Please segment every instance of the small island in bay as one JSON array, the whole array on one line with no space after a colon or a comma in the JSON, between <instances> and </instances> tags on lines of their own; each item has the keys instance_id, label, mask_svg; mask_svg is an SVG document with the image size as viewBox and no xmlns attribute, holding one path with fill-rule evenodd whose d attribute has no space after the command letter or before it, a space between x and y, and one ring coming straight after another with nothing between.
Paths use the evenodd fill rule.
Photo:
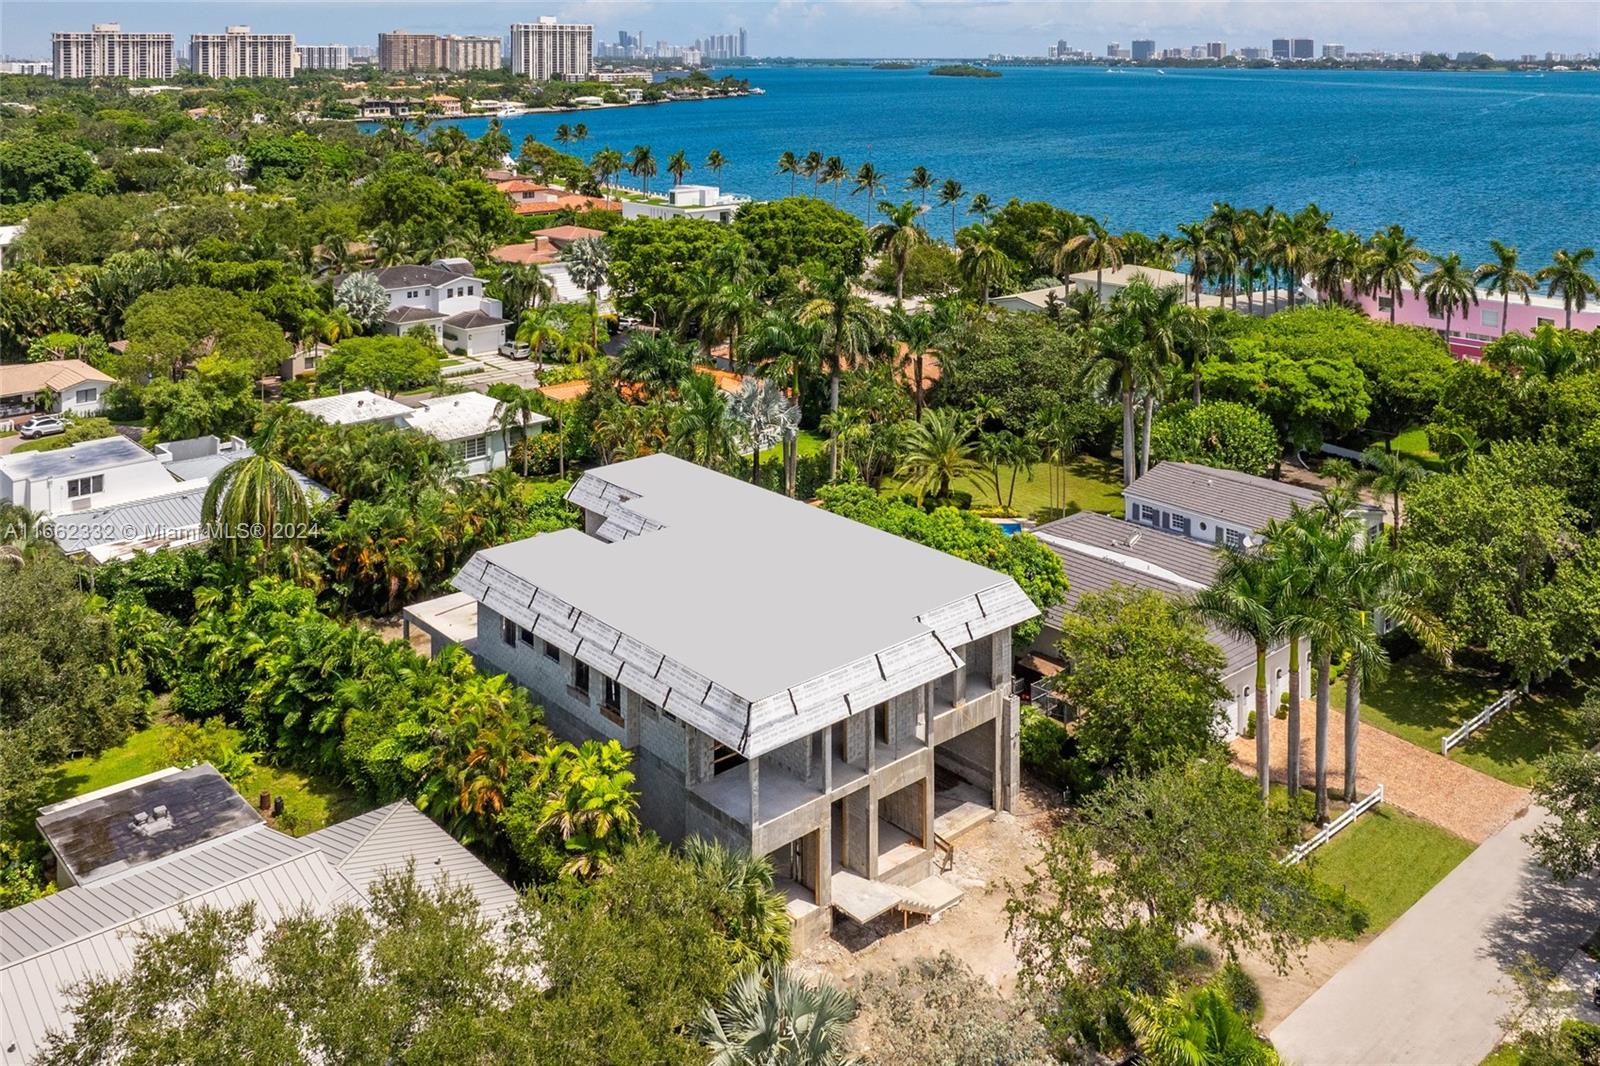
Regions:
<instances>
[{"instance_id":1,"label":"small island in bay","mask_svg":"<svg viewBox=\"0 0 1600 1066\"><path fill-rule=\"evenodd\" d=\"M959 77L998 78L1002 76L1000 71L970 64L955 64L934 67L930 69L929 73L936 76Z\"/></svg>"},{"instance_id":2,"label":"small island in bay","mask_svg":"<svg viewBox=\"0 0 1600 1066\"><path fill-rule=\"evenodd\" d=\"M906 61L884 61L873 64L873 69L878 70L908 70L915 69L917 64Z\"/></svg>"}]
</instances>

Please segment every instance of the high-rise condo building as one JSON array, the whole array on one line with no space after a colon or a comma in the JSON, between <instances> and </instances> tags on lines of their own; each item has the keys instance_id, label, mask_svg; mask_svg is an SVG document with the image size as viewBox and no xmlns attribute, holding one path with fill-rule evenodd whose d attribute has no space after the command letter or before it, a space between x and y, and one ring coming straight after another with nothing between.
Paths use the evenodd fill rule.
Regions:
<instances>
[{"instance_id":1,"label":"high-rise condo building","mask_svg":"<svg viewBox=\"0 0 1600 1066\"><path fill-rule=\"evenodd\" d=\"M1322 47L1322 57L1326 59L1343 60L1346 55L1345 45L1334 43L1325 43Z\"/></svg>"},{"instance_id":2,"label":"high-rise condo building","mask_svg":"<svg viewBox=\"0 0 1600 1066\"><path fill-rule=\"evenodd\" d=\"M1298 61L1308 61L1315 58L1315 48L1313 39L1297 38L1291 40L1291 59Z\"/></svg>"},{"instance_id":3,"label":"high-rise condo building","mask_svg":"<svg viewBox=\"0 0 1600 1066\"><path fill-rule=\"evenodd\" d=\"M290 34L252 34L248 25L227 26L225 33L192 34L190 38L189 64L193 73L214 78L289 78L293 76L296 56L294 36Z\"/></svg>"},{"instance_id":4,"label":"high-rise condo building","mask_svg":"<svg viewBox=\"0 0 1600 1066\"><path fill-rule=\"evenodd\" d=\"M94 23L91 32L52 32L52 57L54 76L59 79L110 77L137 79L167 79L172 77L176 69L173 34L169 33L124 33L119 23Z\"/></svg>"},{"instance_id":5,"label":"high-rise condo building","mask_svg":"<svg viewBox=\"0 0 1600 1066\"><path fill-rule=\"evenodd\" d=\"M1271 57L1275 60L1287 60L1291 58L1290 45L1290 39L1284 38L1273 38L1271 46Z\"/></svg>"},{"instance_id":6,"label":"high-rise condo building","mask_svg":"<svg viewBox=\"0 0 1600 1066\"><path fill-rule=\"evenodd\" d=\"M324 45L297 45L295 50L297 58L297 68L311 70L336 69L348 69L351 64L351 49L348 45L334 44Z\"/></svg>"},{"instance_id":7,"label":"high-rise condo building","mask_svg":"<svg viewBox=\"0 0 1600 1066\"><path fill-rule=\"evenodd\" d=\"M1227 53L1227 47L1225 42L1217 41L1206 43L1205 50L1206 57L1210 59L1220 60L1226 57Z\"/></svg>"},{"instance_id":8,"label":"high-rise condo building","mask_svg":"<svg viewBox=\"0 0 1600 1066\"><path fill-rule=\"evenodd\" d=\"M1131 41L1131 58L1135 61L1143 61L1152 59L1155 54L1155 41L1148 39Z\"/></svg>"},{"instance_id":9,"label":"high-rise condo building","mask_svg":"<svg viewBox=\"0 0 1600 1066\"><path fill-rule=\"evenodd\" d=\"M397 30L379 34L378 59L380 68L387 71L435 70L445 67L445 51L443 38L435 34L419 34Z\"/></svg>"},{"instance_id":10,"label":"high-rise condo building","mask_svg":"<svg viewBox=\"0 0 1600 1066\"><path fill-rule=\"evenodd\" d=\"M517 23L510 26L512 72L535 81L557 80L578 81L588 76L592 67L593 41L593 25L561 23L554 17L545 16L532 23Z\"/></svg>"},{"instance_id":11,"label":"high-rise condo building","mask_svg":"<svg viewBox=\"0 0 1600 1066\"><path fill-rule=\"evenodd\" d=\"M748 38L746 28L740 27L738 31L738 58L748 57Z\"/></svg>"},{"instance_id":12,"label":"high-rise condo building","mask_svg":"<svg viewBox=\"0 0 1600 1066\"><path fill-rule=\"evenodd\" d=\"M502 40L497 36L465 36L451 35L444 38L444 64L447 69L454 71L498 69L501 65L501 54Z\"/></svg>"}]
</instances>

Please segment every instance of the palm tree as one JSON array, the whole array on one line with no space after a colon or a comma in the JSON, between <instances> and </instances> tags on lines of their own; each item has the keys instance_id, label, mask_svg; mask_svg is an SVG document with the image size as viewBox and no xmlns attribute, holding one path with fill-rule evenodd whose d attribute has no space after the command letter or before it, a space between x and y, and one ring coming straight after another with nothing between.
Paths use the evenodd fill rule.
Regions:
<instances>
[{"instance_id":1,"label":"palm tree","mask_svg":"<svg viewBox=\"0 0 1600 1066\"><path fill-rule=\"evenodd\" d=\"M1254 691L1257 771L1261 798L1265 802L1270 795L1271 720L1268 697L1267 655L1270 647L1281 638L1285 626L1278 615L1280 570L1275 560L1263 553L1224 550L1216 578L1211 586L1196 593L1191 607L1201 619L1226 633L1251 642L1257 652Z\"/></svg>"},{"instance_id":2,"label":"palm tree","mask_svg":"<svg viewBox=\"0 0 1600 1066\"><path fill-rule=\"evenodd\" d=\"M779 175L788 174L791 182L790 196L795 196L795 184L796 178L801 171L801 162L794 152L785 150L779 157L776 171Z\"/></svg>"},{"instance_id":3,"label":"palm tree","mask_svg":"<svg viewBox=\"0 0 1600 1066\"><path fill-rule=\"evenodd\" d=\"M632 334L615 358L614 371L619 382L640 384L651 395L661 395L674 390L694 371L694 349L692 345L681 343L665 333L640 331Z\"/></svg>"},{"instance_id":4,"label":"palm tree","mask_svg":"<svg viewBox=\"0 0 1600 1066\"><path fill-rule=\"evenodd\" d=\"M1178 361L1178 352L1191 313L1184 304L1182 290L1177 284L1158 289L1137 278L1113 300L1112 315L1127 328L1123 331L1143 351L1139 364L1142 372L1143 416L1137 472L1141 476L1148 470L1150 441L1155 402L1164 382L1164 370Z\"/></svg>"},{"instance_id":5,"label":"palm tree","mask_svg":"<svg viewBox=\"0 0 1600 1066\"><path fill-rule=\"evenodd\" d=\"M740 362L740 340L745 331L761 314L763 306L755 284L742 280L731 280L718 284L710 299L701 310L701 322L713 337L727 337L729 365L731 369L738 369Z\"/></svg>"},{"instance_id":6,"label":"palm tree","mask_svg":"<svg viewBox=\"0 0 1600 1066\"><path fill-rule=\"evenodd\" d=\"M728 160L720 149L712 149L708 154L704 165L715 175L720 176L720 171L728 165Z\"/></svg>"},{"instance_id":7,"label":"palm tree","mask_svg":"<svg viewBox=\"0 0 1600 1066\"><path fill-rule=\"evenodd\" d=\"M803 375L820 368L818 337L814 324L807 325L783 308L768 310L747 335L745 350L747 362L764 367L771 376L792 379L793 399L803 414L804 395Z\"/></svg>"},{"instance_id":8,"label":"palm tree","mask_svg":"<svg viewBox=\"0 0 1600 1066\"><path fill-rule=\"evenodd\" d=\"M1359 291L1368 271L1369 249L1354 232L1333 232L1326 235L1316 256L1312 267L1313 281L1317 289L1332 303L1345 303L1350 292Z\"/></svg>"},{"instance_id":9,"label":"palm tree","mask_svg":"<svg viewBox=\"0 0 1600 1066\"><path fill-rule=\"evenodd\" d=\"M1600 349L1591 344L1586 348L1574 342L1572 333L1558 330L1547 322L1535 328L1531 335L1517 334L1491 349L1491 364L1503 369L1514 369L1525 381L1537 378L1552 382L1569 374L1593 370L1600 361Z\"/></svg>"},{"instance_id":10,"label":"palm tree","mask_svg":"<svg viewBox=\"0 0 1600 1066\"><path fill-rule=\"evenodd\" d=\"M1097 296L1104 300L1103 271L1108 268L1114 270L1123 266L1123 243L1120 237L1109 232L1101 222L1089 218L1086 222L1087 231L1068 242L1074 247L1074 253L1085 267L1093 267L1096 273L1096 286Z\"/></svg>"},{"instance_id":11,"label":"palm tree","mask_svg":"<svg viewBox=\"0 0 1600 1066\"><path fill-rule=\"evenodd\" d=\"M924 410L921 419L908 428L897 473L916 492L919 504L930 489L937 500L948 499L952 481L965 476L983 475L984 468L977 458L972 438L973 428L972 422L953 408Z\"/></svg>"},{"instance_id":12,"label":"palm tree","mask_svg":"<svg viewBox=\"0 0 1600 1066\"><path fill-rule=\"evenodd\" d=\"M1390 300L1390 321L1395 323L1397 307L1403 304L1403 289L1409 286L1417 295L1421 281L1418 264L1428 261L1428 253L1421 248L1414 237L1408 234L1398 225L1391 225L1388 229L1375 233L1370 243L1369 274L1367 281L1370 293L1386 293Z\"/></svg>"},{"instance_id":13,"label":"palm tree","mask_svg":"<svg viewBox=\"0 0 1600 1066\"><path fill-rule=\"evenodd\" d=\"M848 172L840 156L830 156L824 161L818 178L822 184L832 185L834 189L833 202L837 207L839 188L848 177Z\"/></svg>"},{"instance_id":14,"label":"palm tree","mask_svg":"<svg viewBox=\"0 0 1600 1066\"><path fill-rule=\"evenodd\" d=\"M1432 315L1443 312L1445 319L1444 337L1448 348L1451 334L1450 326L1457 309L1464 315L1478 302L1478 293L1473 283L1473 275L1464 265L1458 253L1452 252L1444 256L1430 256L1433 268L1422 281L1420 290Z\"/></svg>"},{"instance_id":15,"label":"palm tree","mask_svg":"<svg viewBox=\"0 0 1600 1066\"><path fill-rule=\"evenodd\" d=\"M941 331L941 324L934 314L924 311L908 313L900 305L891 310L889 320L891 334L905 349L905 357L910 363L913 376L912 386L914 405L914 417L920 421L924 406L924 360Z\"/></svg>"},{"instance_id":16,"label":"palm tree","mask_svg":"<svg viewBox=\"0 0 1600 1066\"><path fill-rule=\"evenodd\" d=\"M980 192L973 196L968 207L968 214L974 215L986 222L994 210L994 205L988 194Z\"/></svg>"},{"instance_id":17,"label":"palm tree","mask_svg":"<svg viewBox=\"0 0 1600 1066\"><path fill-rule=\"evenodd\" d=\"M1357 483L1371 486L1378 494L1391 496L1393 523L1390 529L1390 541L1392 546L1398 547L1401 529L1401 496L1429 474L1425 467L1409 457L1384 446L1373 445L1361 455L1364 468L1357 476Z\"/></svg>"},{"instance_id":18,"label":"palm tree","mask_svg":"<svg viewBox=\"0 0 1600 1066\"><path fill-rule=\"evenodd\" d=\"M588 127L583 123L578 123L572 127L571 135L573 143L580 143L588 138L589 134Z\"/></svg>"},{"instance_id":19,"label":"palm tree","mask_svg":"<svg viewBox=\"0 0 1600 1066\"><path fill-rule=\"evenodd\" d=\"M925 206L928 192L933 186L934 178L925 166L919 165L912 170L903 187L904 191L914 191L919 193L921 204Z\"/></svg>"},{"instance_id":20,"label":"palm tree","mask_svg":"<svg viewBox=\"0 0 1600 1066\"><path fill-rule=\"evenodd\" d=\"M962 229L957 239L959 249L958 270L966 282L979 290L982 303L987 304L990 292L1002 286L1010 272L1010 261L998 244L992 227L985 223L975 223Z\"/></svg>"},{"instance_id":21,"label":"palm tree","mask_svg":"<svg viewBox=\"0 0 1600 1066\"><path fill-rule=\"evenodd\" d=\"M542 355L547 346L552 350L559 351L565 348L567 343L566 331L567 321L557 316L551 308L534 306L527 309L523 314L515 334L516 341L529 345L534 362L542 362Z\"/></svg>"},{"instance_id":22,"label":"palm tree","mask_svg":"<svg viewBox=\"0 0 1600 1066\"><path fill-rule=\"evenodd\" d=\"M540 305L552 295L553 287L548 275L532 264L505 264L500 267L496 278L505 317L513 321L518 320L524 311Z\"/></svg>"},{"instance_id":23,"label":"palm tree","mask_svg":"<svg viewBox=\"0 0 1600 1066\"><path fill-rule=\"evenodd\" d=\"M1311 238L1305 219L1298 215L1278 214L1271 220L1267 233L1267 249L1271 262L1287 283L1289 309L1294 309L1297 290L1311 257Z\"/></svg>"},{"instance_id":24,"label":"palm tree","mask_svg":"<svg viewBox=\"0 0 1600 1066\"><path fill-rule=\"evenodd\" d=\"M684 858L706 882L716 887L727 906L718 912L725 936L742 956L737 968L742 970L755 969L762 965L787 963L791 955L790 924L784 895L776 891L773 867L767 857L728 847L718 841L692 835L683 845Z\"/></svg>"},{"instance_id":25,"label":"palm tree","mask_svg":"<svg viewBox=\"0 0 1600 1066\"><path fill-rule=\"evenodd\" d=\"M679 391L679 406L674 414L671 428L673 443L687 450L690 460L714 469L722 465L732 452L733 438L727 398L710 374L692 374L683 382Z\"/></svg>"},{"instance_id":26,"label":"palm tree","mask_svg":"<svg viewBox=\"0 0 1600 1066\"><path fill-rule=\"evenodd\" d=\"M597 152L590 160L590 169L602 187L614 188L613 179L625 169L627 164L622 153L614 148L606 147Z\"/></svg>"},{"instance_id":27,"label":"palm tree","mask_svg":"<svg viewBox=\"0 0 1600 1066\"><path fill-rule=\"evenodd\" d=\"M957 230L956 217L956 206L966 195L961 183L954 179L947 179L940 187L938 194L937 201L940 206L948 206L951 212L952 232L952 244L954 244Z\"/></svg>"},{"instance_id":28,"label":"palm tree","mask_svg":"<svg viewBox=\"0 0 1600 1066\"><path fill-rule=\"evenodd\" d=\"M602 237L585 237L571 242L561 250L560 257L566 266L572 281L584 290L588 296L591 327L590 347L598 349L598 318L597 307L598 291L606 282L609 271L609 247Z\"/></svg>"},{"instance_id":29,"label":"palm tree","mask_svg":"<svg viewBox=\"0 0 1600 1066\"><path fill-rule=\"evenodd\" d=\"M913 251L929 239L919 220L919 211L916 204L906 201L898 205L885 202L877 206L886 218L869 229L868 238L873 251L890 259L895 268L896 306L903 303L904 278Z\"/></svg>"},{"instance_id":30,"label":"palm tree","mask_svg":"<svg viewBox=\"0 0 1600 1066\"><path fill-rule=\"evenodd\" d=\"M1566 311L1565 329L1571 330L1573 310L1584 311L1590 297L1600 298L1600 284L1587 272L1586 264L1595 258L1595 249L1591 247L1572 251L1563 249L1555 252L1551 264L1536 272L1535 279L1541 283L1548 283L1547 294L1553 297L1560 294Z\"/></svg>"},{"instance_id":31,"label":"palm tree","mask_svg":"<svg viewBox=\"0 0 1600 1066\"><path fill-rule=\"evenodd\" d=\"M570 144L573 140L571 128L566 123L558 125L554 133L554 140L558 143L564 145Z\"/></svg>"},{"instance_id":32,"label":"palm tree","mask_svg":"<svg viewBox=\"0 0 1600 1066\"><path fill-rule=\"evenodd\" d=\"M798 432L799 412L783 395L781 390L763 379L751 377L745 379L739 392L728 403L728 417L739 430L739 435L751 454L751 482L759 483L760 457L762 449L793 437Z\"/></svg>"},{"instance_id":33,"label":"palm tree","mask_svg":"<svg viewBox=\"0 0 1600 1066\"><path fill-rule=\"evenodd\" d=\"M636 145L628 156L626 165L628 170L632 175L641 179L643 192L648 196L649 190L649 180L658 173L657 162L650 147L646 145Z\"/></svg>"},{"instance_id":34,"label":"palm tree","mask_svg":"<svg viewBox=\"0 0 1600 1066\"><path fill-rule=\"evenodd\" d=\"M876 316L870 304L856 292L850 277L842 271L830 271L819 264L811 264L802 270L796 315L799 324L813 326L830 376L830 412L837 412L839 407L839 379L847 363L865 355L870 348L876 332ZM831 442L830 479L836 479L838 472L838 442L836 433Z\"/></svg>"},{"instance_id":35,"label":"palm tree","mask_svg":"<svg viewBox=\"0 0 1600 1066\"><path fill-rule=\"evenodd\" d=\"M236 558L248 549L259 546L261 563L269 557L278 541L302 539L309 519L309 506L304 490L290 469L271 455L271 445L278 427L277 418L268 419L255 443L256 454L229 463L210 481L202 501L202 527L229 558Z\"/></svg>"},{"instance_id":36,"label":"palm tree","mask_svg":"<svg viewBox=\"0 0 1600 1066\"><path fill-rule=\"evenodd\" d=\"M686 154L682 149L670 155L666 168L669 174L673 176L675 184L682 184L684 176L692 169L692 165L688 162Z\"/></svg>"},{"instance_id":37,"label":"palm tree","mask_svg":"<svg viewBox=\"0 0 1600 1066\"><path fill-rule=\"evenodd\" d=\"M813 181L813 194L815 195L825 164L824 158L819 151L813 150L806 154L801 161L798 169L800 174L809 178Z\"/></svg>"},{"instance_id":38,"label":"palm tree","mask_svg":"<svg viewBox=\"0 0 1600 1066\"><path fill-rule=\"evenodd\" d=\"M1198 308L1201 289L1201 280L1210 268L1213 243L1202 223L1182 223L1177 226L1180 237L1175 241L1174 250L1188 265L1189 282L1194 304Z\"/></svg>"},{"instance_id":39,"label":"palm tree","mask_svg":"<svg viewBox=\"0 0 1600 1066\"><path fill-rule=\"evenodd\" d=\"M1502 297L1500 328L1502 337L1506 333L1510 297L1515 294L1520 297L1525 305L1531 303L1530 296L1536 285L1535 276L1520 269L1518 248L1509 246L1496 239L1491 239L1490 244L1494 259L1480 264L1473 273L1475 283L1484 284L1487 292Z\"/></svg>"},{"instance_id":40,"label":"palm tree","mask_svg":"<svg viewBox=\"0 0 1600 1066\"><path fill-rule=\"evenodd\" d=\"M525 443L528 438L528 427L542 411L545 396L536 389L526 388L507 381L490 386L489 395L500 402L496 414L496 423L501 432L503 445L508 455L511 453L510 432L513 427L517 428L519 441ZM522 458L522 477L528 477L529 448L524 447Z\"/></svg>"},{"instance_id":41,"label":"palm tree","mask_svg":"<svg viewBox=\"0 0 1600 1066\"><path fill-rule=\"evenodd\" d=\"M851 195L863 192L867 193L863 214L863 221L867 220L876 197L886 186L886 178L871 162L866 162L859 167L855 177L855 183Z\"/></svg>"},{"instance_id":42,"label":"palm tree","mask_svg":"<svg viewBox=\"0 0 1600 1066\"><path fill-rule=\"evenodd\" d=\"M627 769L633 755L615 741L599 742L590 740L577 747L565 742L549 747L540 758L528 788L540 798L538 831L556 834L567 857L561 873L585 879L608 871L611 857L640 834L636 794L632 787L636 775Z\"/></svg>"},{"instance_id":43,"label":"palm tree","mask_svg":"<svg viewBox=\"0 0 1600 1066\"><path fill-rule=\"evenodd\" d=\"M1271 1045L1263 1041L1217 989L1204 986L1188 996L1176 989L1160 1000L1140 995L1130 999L1127 1012L1143 1061L1152 1066L1278 1066L1279 1060Z\"/></svg>"},{"instance_id":44,"label":"palm tree","mask_svg":"<svg viewBox=\"0 0 1600 1066\"><path fill-rule=\"evenodd\" d=\"M713 1053L708 1066L845 1066L850 1060L847 1050L847 1028L855 1015L855 1005L848 995L830 984L806 985L796 972L785 966L747 972L736 979L718 1006L705 1005L697 1029L697 1035Z\"/></svg>"}]
</instances>

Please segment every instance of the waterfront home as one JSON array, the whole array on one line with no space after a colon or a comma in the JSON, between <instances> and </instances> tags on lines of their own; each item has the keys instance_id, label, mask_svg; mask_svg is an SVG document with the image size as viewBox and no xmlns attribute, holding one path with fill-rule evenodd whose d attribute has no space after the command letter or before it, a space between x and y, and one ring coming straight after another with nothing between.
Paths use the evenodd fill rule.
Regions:
<instances>
[{"instance_id":1,"label":"waterfront home","mask_svg":"<svg viewBox=\"0 0 1600 1066\"><path fill-rule=\"evenodd\" d=\"M1043 312L1063 303L1072 292L1094 292L1107 303L1136 279L1142 279L1158 289L1175 286L1182 291L1186 303L1202 308L1235 307L1242 313L1267 314L1288 308L1287 290L1258 290L1253 293L1224 296L1202 290L1197 296L1190 276L1186 273L1133 264L1124 265L1098 272L1092 270L1080 271L1070 275L1066 284L995 296L990 299L990 303L1009 310ZM1308 294L1303 302L1311 302Z\"/></svg>"},{"instance_id":2,"label":"waterfront home","mask_svg":"<svg viewBox=\"0 0 1600 1066\"><path fill-rule=\"evenodd\" d=\"M1039 613L1014 580L1001 574L668 455L657 454L587 471L566 496L583 514L583 525L479 551L454 577L457 594L407 607L406 621L441 645L460 642L486 672L505 673L543 707L546 724L565 739L613 739L633 751L642 820L666 839L706 836L771 858L802 946L831 928L835 909L860 923L892 910L926 915L952 903L960 891L932 873L934 849L1015 803L1018 784L1018 704L1011 687L1011 627ZM800 585L784 580L781 560L826 560ZM476 617L467 625L459 592L475 601Z\"/></svg>"},{"instance_id":3,"label":"waterfront home","mask_svg":"<svg viewBox=\"0 0 1600 1066\"><path fill-rule=\"evenodd\" d=\"M657 218L688 217L729 224L739 209L752 201L749 196L722 192L717 186L693 184L681 184L670 187L665 197L629 198L623 200L621 208L624 219L647 217Z\"/></svg>"},{"instance_id":4,"label":"waterfront home","mask_svg":"<svg viewBox=\"0 0 1600 1066\"><path fill-rule=\"evenodd\" d=\"M1429 310L1426 300L1403 290L1397 304L1386 294L1346 293L1344 302L1358 307L1375 320L1389 321L1393 303L1393 319L1396 324L1423 327L1434 331L1446 340L1451 353L1459 358L1479 359L1486 344L1510 332L1531 334L1542 324L1564 329L1567 321L1566 309L1561 299L1539 294L1531 295L1526 303L1515 296L1506 304L1501 297L1479 288L1476 302L1464 314L1458 307L1451 319L1447 336L1444 310L1436 314ZM1583 310L1574 309L1571 319L1573 329L1590 332L1600 329L1600 304L1591 304Z\"/></svg>"},{"instance_id":5,"label":"waterfront home","mask_svg":"<svg viewBox=\"0 0 1600 1066\"><path fill-rule=\"evenodd\" d=\"M55 414L90 415L99 413L103 406L105 394L117 379L80 359L60 359L28 363L0 365L0 417L8 417L42 411Z\"/></svg>"},{"instance_id":6,"label":"waterfront home","mask_svg":"<svg viewBox=\"0 0 1600 1066\"><path fill-rule=\"evenodd\" d=\"M380 877L413 868L425 887L442 882L470 889L486 916L497 921L517 907L517 893L408 801L395 803L297 838L273 827L207 763L187 769L168 768L42 808L36 821L54 859L60 891L0 913L0 999L5 1005L5 1036L0 1042L0 1064L15 1066L34 1060L48 1032L72 1024L69 988L80 981L117 977L131 966L139 932L159 932L179 926L188 910L250 903L269 930L287 914L327 914L340 905L366 906Z\"/></svg>"},{"instance_id":7,"label":"waterfront home","mask_svg":"<svg viewBox=\"0 0 1600 1066\"><path fill-rule=\"evenodd\" d=\"M1086 593L1104 592L1118 586L1156 592L1175 600L1185 600L1213 582L1221 561L1213 548L1188 538L1165 535L1116 518L1092 512L1080 512L1038 527L1032 533L1060 559L1069 582L1066 601L1047 610L1043 630L1023 665L1042 678L1060 671L1064 662L1060 648L1062 619ZM1220 680L1229 693L1221 709L1223 734L1228 737L1245 732L1254 704L1256 658L1253 642L1208 625L1208 636L1225 658ZM1289 686L1289 647L1281 641L1269 650L1268 663L1268 704L1274 708ZM1302 650L1301 699L1310 695L1309 647Z\"/></svg>"},{"instance_id":8,"label":"waterfront home","mask_svg":"<svg viewBox=\"0 0 1600 1066\"><path fill-rule=\"evenodd\" d=\"M502 317L501 301L486 296L486 280L475 276L472 262L458 258L440 258L427 265L398 265L370 271L389 296L389 309L380 329L390 335L403 335L419 325L430 329L439 343L448 350L474 355L495 352L506 341L508 321ZM335 290L347 274L331 279Z\"/></svg>"},{"instance_id":9,"label":"waterfront home","mask_svg":"<svg viewBox=\"0 0 1600 1066\"><path fill-rule=\"evenodd\" d=\"M563 188L523 178L515 178L497 183L496 187L511 203L514 211L520 215L551 214L566 210L619 210L618 202L608 199L581 195Z\"/></svg>"},{"instance_id":10,"label":"waterfront home","mask_svg":"<svg viewBox=\"0 0 1600 1066\"><path fill-rule=\"evenodd\" d=\"M352 102L357 106L361 120L380 120L398 118L407 118L421 113L426 109L423 100L407 98L390 99L378 98L363 98Z\"/></svg>"},{"instance_id":11,"label":"waterfront home","mask_svg":"<svg viewBox=\"0 0 1600 1066\"><path fill-rule=\"evenodd\" d=\"M561 250L577 240L594 237L604 237L604 231L572 225L545 228L532 232L529 241L495 247L489 254L491 258L503 263L525 265L554 263L559 257Z\"/></svg>"}]
</instances>

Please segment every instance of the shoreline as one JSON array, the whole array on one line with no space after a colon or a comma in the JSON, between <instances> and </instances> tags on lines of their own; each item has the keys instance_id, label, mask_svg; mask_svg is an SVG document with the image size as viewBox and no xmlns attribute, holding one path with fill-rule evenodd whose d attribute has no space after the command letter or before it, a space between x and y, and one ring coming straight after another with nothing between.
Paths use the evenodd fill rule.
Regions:
<instances>
[{"instance_id":1,"label":"shoreline","mask_svg":"<svg viewBox=\"0 0 1600 1066\"><path fill-rule=\"evenodd\" d=\"M455 115L435 115L429 117L429 126L471 119L508 119L525 117L530 115L588 113L610 110L678 104L706 103L721 100L766 95L765 89L758 92L753 89L699 97L548 107L523 107L509 112L478 112ZM352 119L323 119L319 121L348 122L363 125L381 126L385 119L359 117ZM406 119L406 125L410 126L413 116Z\"/></svg>"}]
</instances>

